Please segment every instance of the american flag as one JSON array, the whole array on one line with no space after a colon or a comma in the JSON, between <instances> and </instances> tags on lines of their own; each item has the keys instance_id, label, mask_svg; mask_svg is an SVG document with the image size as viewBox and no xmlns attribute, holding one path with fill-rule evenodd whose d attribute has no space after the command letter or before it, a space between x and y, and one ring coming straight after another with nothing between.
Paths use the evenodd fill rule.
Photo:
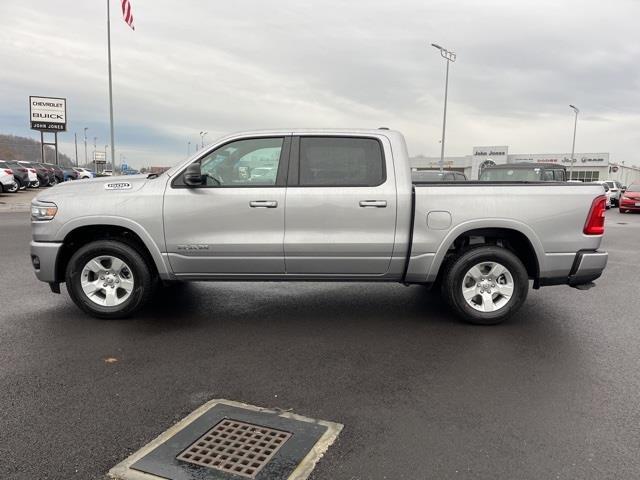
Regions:
<instances>
[{"instance_id":1,"label":"american flag","mask_svg":"<svg viewBox=\"0 0 640 480\"><path fill-rule=\"evenodd\" d=\"M134 30L135 30L134 21L133 15L131 11L131 5L129 1L130 0L122 0L121 2L124 21Z\"/></svg>"}]
</instances>

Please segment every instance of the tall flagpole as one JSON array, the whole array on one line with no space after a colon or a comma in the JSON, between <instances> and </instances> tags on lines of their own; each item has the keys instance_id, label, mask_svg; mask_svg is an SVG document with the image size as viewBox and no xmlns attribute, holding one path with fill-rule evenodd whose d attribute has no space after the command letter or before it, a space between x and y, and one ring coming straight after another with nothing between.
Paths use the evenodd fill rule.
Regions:
<instances>
[{"instance_id":1,"label":"tall flagpole","mask_svg":"<svg viewBox=\"0 0 640 480\"><path fill-rule=\"evenodd\" d=\"M111 55L110 32L110 0L107 0L107 28L108 50L108 69L109 91L110 124L111 152L111 165L113 174L116 174L115 155L114 128L113 111L112 81Z\"/></svg>"}]
</instances>

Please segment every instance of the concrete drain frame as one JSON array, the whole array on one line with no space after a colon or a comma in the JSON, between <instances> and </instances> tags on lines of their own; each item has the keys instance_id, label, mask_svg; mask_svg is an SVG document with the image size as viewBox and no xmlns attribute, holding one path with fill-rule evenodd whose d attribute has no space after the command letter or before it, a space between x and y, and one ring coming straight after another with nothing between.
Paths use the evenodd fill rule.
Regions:
<instances>
[{"instance_id":1,"label":"concrete drain frame","mask_svg":"<svg viewBox=\"0 0 640 480\"><path fill-rule=\"evenodd\" d=\"M273 479L302 480L308 477L323 454L335 440L343 427L341 424L308 418L296 414L263 408L228 400L216 399L206 403L109 471L109 478L121 480L242 480L251 479L260 480Z\"/></svg>"}]
</instances>

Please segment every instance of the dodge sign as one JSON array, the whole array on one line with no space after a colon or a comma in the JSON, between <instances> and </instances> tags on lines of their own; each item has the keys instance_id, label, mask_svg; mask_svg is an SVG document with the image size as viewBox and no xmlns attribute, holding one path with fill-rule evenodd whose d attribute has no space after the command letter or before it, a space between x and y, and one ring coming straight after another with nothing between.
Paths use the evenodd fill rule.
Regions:
<instances>
[{"instance_id":1,"label":"dodge sign","mask_svg":"<svg viewBox=\"0 0 640 480\"><path fill-rule=\"evenodd\" d=\"M66 131L66 99L62 98L41 97L29 96L30 108L30 113L31 129L43 131Z\"/></svg>"}]
</instances>

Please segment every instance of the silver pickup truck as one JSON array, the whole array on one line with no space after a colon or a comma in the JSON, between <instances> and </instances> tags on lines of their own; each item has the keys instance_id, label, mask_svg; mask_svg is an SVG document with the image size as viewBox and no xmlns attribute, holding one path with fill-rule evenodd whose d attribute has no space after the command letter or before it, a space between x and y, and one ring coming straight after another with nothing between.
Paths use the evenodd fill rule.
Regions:
<instances>
[{"instance_id":1,"label":"silver pickup truck","mask_svg":"<svg viewBox=\"0 0 640 480\"><path fill-rule=\"evenodd\" d=\"M605 196L601 185L523 182L412 182L406 145L402 134L385 129L371 130L292 130L247 132L224 137L162 174L103 178L65 183L39 194L32 204L31 257L36 276L58 294L63 281L73 301L84 311L101 319L129 316L150 299L154 290L177 281L380 281L438 286L450 307L465 320L481 324L497 324L515 312L524 302L530 287L564 284L587 289L606 267L607 253L598 250L604 233Z\"/></svg>"}]
</instances>

